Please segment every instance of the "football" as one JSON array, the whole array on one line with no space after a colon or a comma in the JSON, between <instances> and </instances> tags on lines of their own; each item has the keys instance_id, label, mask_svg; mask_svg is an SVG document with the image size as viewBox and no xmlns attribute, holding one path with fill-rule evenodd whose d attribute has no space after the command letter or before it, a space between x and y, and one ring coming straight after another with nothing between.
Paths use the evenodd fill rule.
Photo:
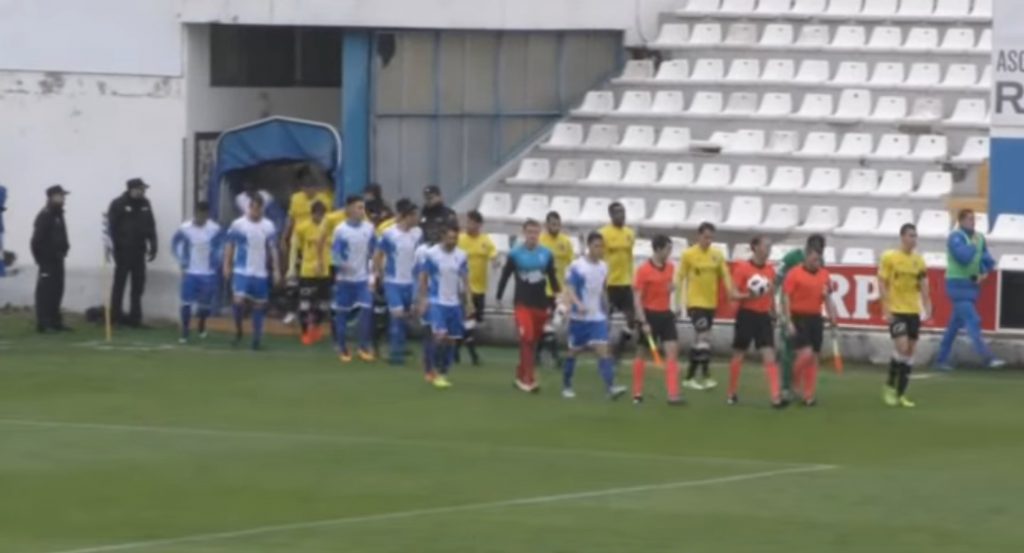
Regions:
<instances>
[{"instance_id":1,"label":"football","mask_svg":"<svg viewBox=\"0 0 1024 553\"><path fill-rule=\"evenodd\" d=\"M770 285L768 279L763 276L758 274L751 277L747 282L747 289L752 297L760 297L767 293Z\"/></svg>"}]
</instances>

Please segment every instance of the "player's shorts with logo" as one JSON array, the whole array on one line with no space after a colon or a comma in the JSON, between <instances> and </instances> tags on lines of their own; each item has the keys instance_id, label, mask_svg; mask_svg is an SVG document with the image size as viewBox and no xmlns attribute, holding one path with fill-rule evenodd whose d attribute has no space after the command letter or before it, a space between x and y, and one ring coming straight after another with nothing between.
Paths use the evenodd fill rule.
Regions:
<instances>
[{"instance_id":1,"label":"player's shorts with logo","mask_svg":"<svg viewBox=\"0 0 1024 553\"><path fill-rule=\"evenodd\" d=\"M348 311L358 308L371 308L373 304L373 300L368 281L346 281L342 280L335 283L333 308L340 311Z\"/></svg>"},{"instance_id":2,"label":"player's shorts with logo","mask_svg":"<svg viewBox=\"0 0 1024 553\"><path fill-rule=\"evenodd\" d=\"M383 285L384 295L386 299L389 310L396 312L408 313L412 307L415 288L415 285L411 283L403 284L404 283L384 282Z\"/></svg>"},{"instance_id":3,"label":"player's shorts with logo","mask_svg":"<svg viewBox=\"0 0 1024 553\"><path fill-rule=\"evenodd\" d=\"M459 339L463 337L465 333L464 324L464 314L462 306L458 305L443 305L432 303L429 306L427 316L432 332L436 335L443 336L454 339Z\"/></svg>"},{"instance_id":4,"label":"player's shorts with logo","mask_svg":"<svg viewBox=\"0 0 1024 553\"><path fill-rule=\"evenodd\" d=\"M921 322L919 314L907 314L893 313L889 328L890 334L892 338L906 337L911 340L918 340L920 335Z\"/></svg>"},{"instance_id":5,"label":"player's shorts with logo","mask_svg":"<svg viewBox=\"0 0 1024 553\"><path fill-rule=\"evenodd\" d=\"M608 343L609 328L609 324L607 320L594 321L590 320L570 320L568 330L568 340L570 349L578 349Z\"/></svg>"},{"instance_id":6,"label":"player's shorts with logo","mask_svg":"<svg viewBox=\"0 0 1024 553\"><path fill-rule=\"evenodd\" d=\"M219 278L214 274L207 275L191 274L185 274L182 279L180 294L180 299L182 304L191 305L196 305L200 307L211 307L216 296Z\"/></svg>"},{"instance_id":7,"label":"player's shorts with logo","mask_svg":"<svg viewBox=\"0 0 1024 553\"><path fill-rule=\"evenodd\" d=\"M771 316L767 313L755 311L748 309L740 309L737 313L734 330L733 349L737 351L746 351L752 344L758 349L774 347L774 331Z\"/></svg>"},{"instance_id":8,"label":"player's shorts with logo","mask_svg":"<svg viewBox=\"0 0 1024 553\"><path fill-rule=\"evenodd\" d=\"M824 325L824 318L820 315L805 315L793 314L792 321L796 333L791 337L794 349L800 349L809 347L816 353L820 353L823 341Z\"/></svg>"},{"instance_id":9,"label":"player's shorts with logo","mask_svg":"<svg viewBox=\"0 0 1024 553\"><path fill-rule=\"evenodd\" d=\"M662 343L672 341L678 341L678 332L676 324L676 317L674 313L670 311L659 311L645 310L644 312L646 321L650 327L651 337L656 341Z\"/></svg>"},{"instance_id":10,"label":"player's shorts with logo","mask_svg":"<svg viewBox=\"0 0 1024 553\"><path fill-rule=\"evenodd\" d=\"M328 277L320 278L299 278L299 299L303 302L308 302L313 305L330 300L331 294L332 280Z\"/></svg>"},{"instance_id":11,"label":"player's shorts with logo","mask_svg":"<svg viewBox=\"0 0 1024 553\"><path fill-rule=\"evenodd\" d=\"M270 277L263 277L244 275L235 273L232 278L232 292L235 297L243 297L258 302L265 302L269 299L271 286Z\"/></svg>"},{"instance_id":12,"label":"player's shorts with logo","mask_svg":"<svg viewBox=\"0 0 1024 553\"><path fill-rule=\"evenodd\" d=\"M715 311L710 309L700 308L690 308L688 311L688 315L694 327L697 332L706 332L710 331L714 323Z\"/></svg>"}]
</instances>

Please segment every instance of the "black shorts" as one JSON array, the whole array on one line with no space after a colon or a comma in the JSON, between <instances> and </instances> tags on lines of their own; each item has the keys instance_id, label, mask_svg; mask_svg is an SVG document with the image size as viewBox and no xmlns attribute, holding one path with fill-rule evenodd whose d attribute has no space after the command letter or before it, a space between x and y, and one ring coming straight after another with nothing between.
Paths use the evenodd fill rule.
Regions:
<instances>
[{"instance_id":1,"label":"black shorts","mask_svg":"<svg viewBox=\"0 0 1024 553\"><path fill-rule=\"evenodd\" d=\"M478 323L482 323L484 320L484 313L486 300L485 299L485 294L472 294L471 300L474 310L473 319Z\"/></svg>"},{"instance_id":2,"label":"black shorts","mask_svg":"<svg viewBox=\"0 0 1024 553\"><path fill-rule=\"evenodd\" d=\"M715 314L715 310L700 308L690 308L688 311L688 315L695 330L699 333L709 332L713 326Z\"/></svg>"},{"instance_id":3,"label":"black shorts","mask_svg":"<svg viewBox=\"0 0 1024 553\"><path fill-rule=\"evenodd\" d=\"M607 292L610 305L609 316L617 311L622 313L625 317L628 326L632 327L635 322L636 316L633 291L632 286L607 286Z\"/></svg>"},{"instance_id":4,"label":"black shorts","mask_svg":"<svg viewBox=\"0 0 1024 553\"><path fill-rule=\"evenodd\" d=\"M327 276L322 278L300 278L298 288L300 301L307 301L315 304L321 302L330 302L332 295L332 280Z\"/></svg>"},{"instance_id":5,"label":"black shorts","mask_svg":"<svg viewBox=\"0 0 1024 553\"><path fill-rule=\"evenodd\" d=\"M906 337L911 340L915 341L919 339L921 323L919 314L904 314L892 313L892 321L889 326L890 336L894 338Z\"/></svg>"},{"instance_id":6,"label":"black shorts","mask_svg":"<svg viewBox=\"0 0 1024 553\"><path fill-rule=\"evenodd\" d=\"M752 343L756 349L774 348L774 330L771 316L767 313L758 312L745 309L740 309L737 314L734 327L733 350L738 351L747 351Z\"/></svg>"},{"instance_id":7,"label":"black shorts","mask_svg":"<svg viewBox=\"0 0 1024 553\"><path fill-rule=\"evenodd\" d=\"M800 349L809 347L816 353L820 353L823 341L824 325L824 318L819 315L793 315L792 322L796 331L795 335L791 337L794 349Z\"/></svg>"},{"instance_id":8,"label":"black shorts","mask_svg":"<svg viewBox=\"0 0 1024 553\"><path fill-rule=\"evenodd\" d=\"M654 340L661 343L672 341L678 341L678 334L675 314L670 311L655 311L645 310L644 314L651 330L651 335Z\"/></svg>"}]
</instances>

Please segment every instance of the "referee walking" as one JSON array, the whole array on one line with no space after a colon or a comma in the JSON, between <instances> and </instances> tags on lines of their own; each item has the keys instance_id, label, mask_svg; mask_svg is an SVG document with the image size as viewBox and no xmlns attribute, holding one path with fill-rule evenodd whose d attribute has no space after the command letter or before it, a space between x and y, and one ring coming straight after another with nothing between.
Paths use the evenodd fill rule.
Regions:
<instances>
[{"instance_id":1,"label":"referee walking","mask_svg":"<svg viewBox=\"0 0 1024 553\"><path fill-rule=\"evenodd\" d=\"M47 204L36 217L31 242L31 251L39 269L35 293L37 331L41 333L71 330L63 323L60 310L65 284L64 261L69 250L69 242L64 217L64 201L68 192L61 185L54 185L46 189Z\"/></svg>"}]
</instances>

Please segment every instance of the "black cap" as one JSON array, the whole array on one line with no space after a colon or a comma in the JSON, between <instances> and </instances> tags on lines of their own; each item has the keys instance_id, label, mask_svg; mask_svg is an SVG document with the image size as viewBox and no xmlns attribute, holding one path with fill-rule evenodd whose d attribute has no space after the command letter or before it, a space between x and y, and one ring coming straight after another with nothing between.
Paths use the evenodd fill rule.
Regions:
<instances>
[{"instance_id":1,"label":"black cap","mask_svg":"<svg viewBox=\"0 0 1024 553\"><path fill-rule=\"evenodd\" d=\"M435 185L430 185L425 187L423 191L424 195L441 195L441 191L439 187Z\"/></svg>"},{"instance_id":2,"label":"black cap","mask_svg":"<svg viewBox=\"0 0 1024 553\"><path fill-rule=\"evenodd\" d=\"M130 190L139 188L146 189L150 186L144 182L141 178L132 178L127 181L126 184L127 189Z\"/></svg>"},{"instance_id":3,"label":"black cap","mask_svg":"<svg viewBox=\"0 0 1024 553\"><path fill-rule=\"evenodd\" d=\"M69 194L69 191L63 188L61 185L57 184L49 187L46 189L46 193L47 197L51 196L55 194L62 194L66 195Z\"/></svg>"}]
</instances>

